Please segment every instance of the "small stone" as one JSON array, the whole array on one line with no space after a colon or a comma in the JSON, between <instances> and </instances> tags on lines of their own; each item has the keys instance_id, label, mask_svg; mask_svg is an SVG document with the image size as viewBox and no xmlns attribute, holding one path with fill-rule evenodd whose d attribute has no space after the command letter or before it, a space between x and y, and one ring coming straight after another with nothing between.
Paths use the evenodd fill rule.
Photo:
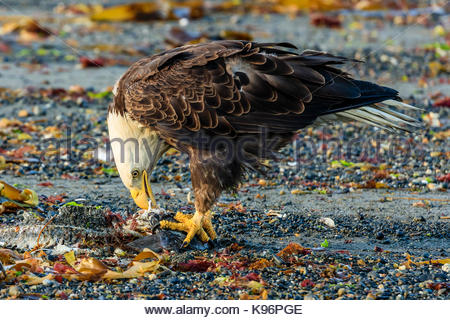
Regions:
<instances>
[{"instance_id":1,"label":"small stone","mask_svg":"<svg viewBox=\"0 0 450 320\"><path fill-rule=\"evenodd\" d=\"M44 279L42 283L44 284L42 285L49 286L57 286L60 284L56 281L48 279Z\"/></svg>"},{"instance_id":2,"label":"small stone","mask_svg":"<svg viewBox=\"0 0 450 320\"><path fill-rule=\"evenodd\" d=\"M37 105L36 105L32 107L32 113L36 116L42 115L42 111L40 107Z\"/></svg>"},{"instance_id":3,"label":"small stone","mask_svg":"<svg viewBox=\"0 0 450 320\"><path fill-rule=\"evenodd\" d=\"M340 297L344 295L346 291L346 290L345 288L341 288L337 291L337 295Z\"/></svg>"},{"instance_id":4,"label":"small stone","mask_svg":"<svg viewBox=\"0 0 450 320\"><path fill-rule=\"evenodd\" d=\"M366 297L366 300L375 300L376 298L374 294L373 296L373 294L369 292Z\"/></svg>"},{"instance_id":5,"label":"small stone","mask_svg":"<svg viewBox=\"0 0 450 320\"><path fill-rule=\"evenodd\" d=\"M319 222L322 223L331 228L334 228L335 227L335 223L331 218L323 217L319 219Z\"/></svg>"},{"instance_id":6,"label":"small stone","mask_svg":"<svg viewBox=\"0 0 450 320\"><path fill-rule=\"evenodd\" d=\"M305 192L299 189L293 189L292 191L291 189L291 194L295 195L304 194Z\"/></svg>"},{"instance_id":7,"label":"small stone","mask_svg":"<svg viewBox=\"0 0 450 320\"><path fill-rule=\"evenodd\" d=\"M17 286L11 286L8 291L9 296L11 296L16 297L20 295L21 291L19 287Z\"/></svg>"},{"instance_id":8,"label":"small stone","mask_svg":"<svg viewBox=\"0 0 450 320\"><path fill-rule=\"evenodd\" d=\"M258 181L258 185L263 186L261 187L266 187L268 184L267 180L263 179L261 179Z\"/></svg>"},{"instance_id":9,"label":"small stone","mask_svg":"<svg viewBox=\"0 0 450 320\"><path fill-rule=\"evenodd\" d=\"M447 263L443 265L442 268L443 271L449 273L450 271L450 263Z\"/></svg>"},{"instance_id":10,"label":"small stone","mask_svg":"<svg viewBox=\"0 0 450 320\"><path fill-rule=\"evenodd\" d=\"M28 111L24 109L20 110L18 113L18 117L27 117L28 115Z\"/></svg>"},{"instance_id":11,"label":"small stone","mask_svg":"<svg viewBox=\"0 0 450 320\"><path fill-rule=\"evenodd\" d=\"M442 152L431 152L430 155L432 157L438 157L442 155Z\"/></svg>"},{"instance_id":12,"label":"small stone","mask_svg":"<svg viewBox=\"0 0 450 320\"><path fill-rule=\"evenodd\" d=\"M85 89L82 86L78 85L71 85L69 88L69 92L74 93L83 94L85 93Z\"/></svg>"},{"instance_id":13,"label":"small stone","mask_svg":"<svg viewBox=\"0 0 450 320\"><path fill-rule=\"evenodd\" d=\"M439 289L437 293L438 296L444 295L446 293L447 289L443 288L441 289Z\"/></svg>"},{"instance_id":14,"label":"small stone","mask_svg":"<svg viewBox=\"0 0 450 320\"><path fill-rule=\"evenodd\" d=\"M114 250L114 254L119 257L122 257L126 255L125 251L121 250L123 249L117 248Z\"/></svg>"}]
</instances>

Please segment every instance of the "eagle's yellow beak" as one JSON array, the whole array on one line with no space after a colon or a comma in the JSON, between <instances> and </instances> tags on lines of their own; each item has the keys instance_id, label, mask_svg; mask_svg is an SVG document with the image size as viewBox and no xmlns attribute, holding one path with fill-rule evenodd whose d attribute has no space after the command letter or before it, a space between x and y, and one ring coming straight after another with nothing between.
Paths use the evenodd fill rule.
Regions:
<instances>
[{"instance_id":1,"label":"eagle's yellow beak","mask_svg":"<svg viewBox=\"0 0 450 320\"><path fill-rule=\"evenodd\" d=\"M149 207L149 201L148 199L150 198L152 204L152 208L157 208L157 206L156 201L149 182L147 172L144 170L142 174L141 188L140 189L134 188L130 189L131 195L137 205L138 206L146 211Z\"/></svg>"}]
</instances>

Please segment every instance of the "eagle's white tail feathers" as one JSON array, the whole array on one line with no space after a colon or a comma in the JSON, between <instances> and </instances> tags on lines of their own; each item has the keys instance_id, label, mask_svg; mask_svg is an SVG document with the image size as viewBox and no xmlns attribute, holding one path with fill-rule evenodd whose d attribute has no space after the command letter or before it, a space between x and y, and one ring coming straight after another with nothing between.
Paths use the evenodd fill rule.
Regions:
<instances>
[{"instance_id":1,"label":"eagle's white tail feathers","mask_svg":"<svg viewBox=\"0 0 450 320\"><path fill-rule=\"evenodd\" d=\"M396 100L389 99L391 100L386 100L380 103L390 106L397 107L408 110L415 110L419 111L423 109L404 103Z\"/></svg>"},{"instance_id":2,"label":"eagle's white tail feathers","mask_svg":"<svg viewBox=\"0 0 450 320\"><path fill-rule=\"evenodd\" d=\"M325 122L346 121L344 122L353 121L357 121L381 128L391 132L406 131L411 132L415 128L419 128L422 126L419 121L409 116L391 109L391 107L397 107L406 110L420 110L422 109L394 100L387 100L379 103L354 109L344 111L319 117L315 122L314 125L320 125Z\"/></svg>"}]
</instances>

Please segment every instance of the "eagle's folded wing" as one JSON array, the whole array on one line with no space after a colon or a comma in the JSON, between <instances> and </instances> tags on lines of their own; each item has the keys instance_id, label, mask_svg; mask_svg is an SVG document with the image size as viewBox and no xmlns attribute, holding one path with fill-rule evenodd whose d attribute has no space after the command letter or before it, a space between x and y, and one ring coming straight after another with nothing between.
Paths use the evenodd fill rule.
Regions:
<instances>
[{"instance_id":1,"label":"eagle's folded wing","mask_svg":"<svg viewBox=\"0 0 450 320\"><path fill-rule=\"evenodd\" d=\"M396 90L371 83L352 79L348 73L339 70L335 66L348 62L347 58L310 50L297 54L286 49L296 47L285 43L256 43L241 41L219 41L205 44L177 48L160 55L140 60L119 80L115 106L117 112L125 112L143 125L155 127L165 137L177 137L201 130L207 134L232 136L258 132L262 126L275 133L286 133L295 131L310 125L339 120L344 121L356 120L389 129L407 130L416 124L414 119L390 109L392 105L401 106L393 100L400 100ZM386 100L391 103L378 104Z\"/></svg>"}]
</instances>

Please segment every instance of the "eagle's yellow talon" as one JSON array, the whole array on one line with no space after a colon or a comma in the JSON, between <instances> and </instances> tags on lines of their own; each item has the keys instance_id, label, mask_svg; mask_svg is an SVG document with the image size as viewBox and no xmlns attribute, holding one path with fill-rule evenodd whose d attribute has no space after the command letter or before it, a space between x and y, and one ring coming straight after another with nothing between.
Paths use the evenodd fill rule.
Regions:
<instances>
[{"instance_id":1,"label":"eagle's yellow talon","mask_svg":"<svg viewBox=\"0 0 450 320\"><path fill-rule=\"evenodd\" d=\"M178 211L174 218L177 222L165 221L167 220L160 221L160 227L167 229L182 231L188 233L183 243L183 247L186 247L196 235L204 242L208 242L211 238L213 241L216 237L216 234L213 228L211 220L211 216L209 212L204 214L197 212L193 215L184 214Z\"/></svg>"},{"instance_id":2,"label":"eagle's yellow talon","mask_svg":"<svg viewBox=\"0 0 450 320\"><path fill-rule=\"evenodd\" d=\"M217 235L214 229L211 219L211 211L208 211L205 215L204 219L203 220L203 228L212 240L215 240L217 237Z\"/></svg>"},{"instance_id":3,"label":"eagle's yellow talon","mask_svg":"<svg viewBox=\"0 0 450 320\"><path fill-rule=\"evenodd\" d=\"M174 218L176 221L184 223L185 222L191 219L192 219L193 215L191 214L184 214L178 211L175 216Z\"/></svg>"}]
</instances>

